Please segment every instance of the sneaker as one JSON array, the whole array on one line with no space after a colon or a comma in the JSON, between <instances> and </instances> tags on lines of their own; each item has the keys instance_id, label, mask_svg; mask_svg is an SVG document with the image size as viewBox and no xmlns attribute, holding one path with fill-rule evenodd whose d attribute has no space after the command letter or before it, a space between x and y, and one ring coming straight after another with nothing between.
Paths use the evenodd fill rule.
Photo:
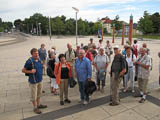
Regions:
<instances>
[{"instance_id":1,"label":"sneaker","mask_svg":"<svg viewBox=\"0 0 160 120\"><path fill-rule=\"evenodd\" d=\"M34 111L34 113L39 114L43 113L37 108L35 108Z\"/></svg>"},{"instance_id":2,"label":"sneaker","mask_svg":"<svg viewBox=\"0 0 160 120\"><path fill-rule=\"evenodd\" d=\"M70 103L72 102L68 99L64 99L66 100L63 102Z\"/></svg>"},{"instance_id":3,"label":"sneaker","mask_svg":"<svg viewBox=\"0 0 160 120\"><path fill-rule=\"evenodd\" d=\"M39 106L38 104L38 109L42 109L47 108L47 105L44 105L40 104Z\"/></svg>"},{"instance_id":4,"label":"sneaker","mask_svg":"<svg viewBox=\"0 0 160 120\"><path fill-rule=\"evenodd\" d=\"M64 105L64 102L62 101L60 101L60 105Z\"/></svg>"},{"instance_id":5,"label":"sneaker","mask_svg":"<svg viewBox=\"0 0 160 120\"><path fill-rule=\"evenodd\" d=\"M143 97L143 96L139 94L140 95L136 95L133 97Z\"/></svg>"},{"instance_id":6,"label":"sneaker","mask_svg":"<svg viewBox=\"0 0 160 120\"><path fill-rule=\"evenodd\" d=\"M79 102L78 100L78 103L83 104L84 100L80 100Z\"/></svg>"},{"instance_id":7,"label":"sneaker","mask_svg":"<svg viewBox=\"0 0 160 120\"><path fill-rule=\"evenodd\" d=\"M84 101L83 104L86 105L89 103L86 101Z\"/></svg>"},{"instance_id":8,"label":"sneaker","mask_svg":"<svg viewBox=\"0 0 160 120\"><path fill-rule=\"evenodd\" d=\"M135 91L136 90L132 89L132 93L135 93Z\"/></svg>"},{"instance_id":9,"label":"sneaker","mask_svg":"<svg viewBox=\"0 0 160 120\"><path fill-rule=\"evenodd\" d=\"M114 103L112 102L108 105L112 106L116 106L120 104L118 103Z\"/></svg>"},{"instance_id":10,"label":"sneaker","mask_svg":"<svg viewBox=\"0 0 160 120\"><path fill-rule=\"evenodd\" d=\"M142 98L139 102L140 103L144 103L146 99Z\"/></svg>"}]
</instances>

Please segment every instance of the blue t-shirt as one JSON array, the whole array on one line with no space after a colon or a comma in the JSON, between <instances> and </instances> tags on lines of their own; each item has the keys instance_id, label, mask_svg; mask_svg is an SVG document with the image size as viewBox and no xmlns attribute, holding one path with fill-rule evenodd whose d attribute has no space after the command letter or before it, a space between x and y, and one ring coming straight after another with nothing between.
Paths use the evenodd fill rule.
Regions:
<instances>
[{"instance_id":1,"label":"blue t-shirt","mask_svg":"<svg viewBox=\"0 0 160 120\"><path fill-rule=\"evenodd\" d=\"M32 57L31 60L32 58L32 62L30 59L27 60L24 66L24 68L28 70L35 69L36 69L36 73L34 74L29 74L29 80L28 78L29 83L33 84L38 83L42 81L43 67L40 60L38 59L37 63ZM33 61L34 67L35 68L32 67L32 63Z\"/></svg>"}]
</instances>

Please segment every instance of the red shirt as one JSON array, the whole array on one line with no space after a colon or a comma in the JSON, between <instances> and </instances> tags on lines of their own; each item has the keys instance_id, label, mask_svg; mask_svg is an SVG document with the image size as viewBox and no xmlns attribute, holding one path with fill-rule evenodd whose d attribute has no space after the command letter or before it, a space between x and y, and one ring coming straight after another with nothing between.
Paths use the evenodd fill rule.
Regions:
<instances>
[{"instance_id":1,"label":"red shirt","mask_svg":"<svg viewBox=\"0 0 160 120\"><path fill-rule=\"evenodd\" d=\"M86 54L86 57L92 62L93 59L92 56L91 52L88 51Z\"/></svg>"}]
</instances>

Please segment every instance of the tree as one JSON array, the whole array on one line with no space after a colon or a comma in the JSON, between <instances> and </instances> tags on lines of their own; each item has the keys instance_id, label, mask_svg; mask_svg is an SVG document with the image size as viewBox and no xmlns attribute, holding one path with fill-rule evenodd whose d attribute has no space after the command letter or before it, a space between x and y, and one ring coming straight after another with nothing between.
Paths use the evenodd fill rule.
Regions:
<instances>
[{"instance_id":1,"label":"tree","mask_svg":"<svg viewBox=\"0 0 160 120\"><path fill-rule=\"evenodd\" d=\"M151 19L150 18L149 12L148 14L147 11L144 11L144 16L140 18L140 20L138 22L138 29L144 33L142 34L148 34L153 32L153 24Z\"/></svg>"},{"instance_id":2,"label":"tree","mask_svg":"<svg viewBox=\"0 0 160 120\"><path fill-rule=\"evenodd\" d=\"M151 20L153 24L153 33L160 33L160 14L157 12L155 13L150 16L151 18Z\"/></svg>"},{"instance_id":3,"label":"tree","mask_svg":"<svg viewBox=\"0 0 160 120\"><path fill-rule=\"evenodd\" d=\"M112 27L115 26L115 30L118 36L119 31L122 29L122 23L123 22L119 21L119 15L117 15L111 24Z\"/></svg>"}]
</instances>

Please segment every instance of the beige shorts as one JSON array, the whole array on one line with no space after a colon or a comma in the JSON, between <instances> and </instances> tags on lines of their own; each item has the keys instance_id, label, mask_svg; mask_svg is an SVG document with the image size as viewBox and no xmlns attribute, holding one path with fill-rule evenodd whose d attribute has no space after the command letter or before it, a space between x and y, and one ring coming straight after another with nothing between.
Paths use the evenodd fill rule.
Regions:
<instances>
[{"instance_id":1,"label":"beige shorts","mask_svg":"<svg viewBox=\"0 0 160 120\"><path fill-rule=\"evenodd\" d=\"M40 98L42 94L42 82L41 82L34 84L30 84L31 92L31 101L36 101L38 97L39 98Z\"/></svg>"}]
</instances>

